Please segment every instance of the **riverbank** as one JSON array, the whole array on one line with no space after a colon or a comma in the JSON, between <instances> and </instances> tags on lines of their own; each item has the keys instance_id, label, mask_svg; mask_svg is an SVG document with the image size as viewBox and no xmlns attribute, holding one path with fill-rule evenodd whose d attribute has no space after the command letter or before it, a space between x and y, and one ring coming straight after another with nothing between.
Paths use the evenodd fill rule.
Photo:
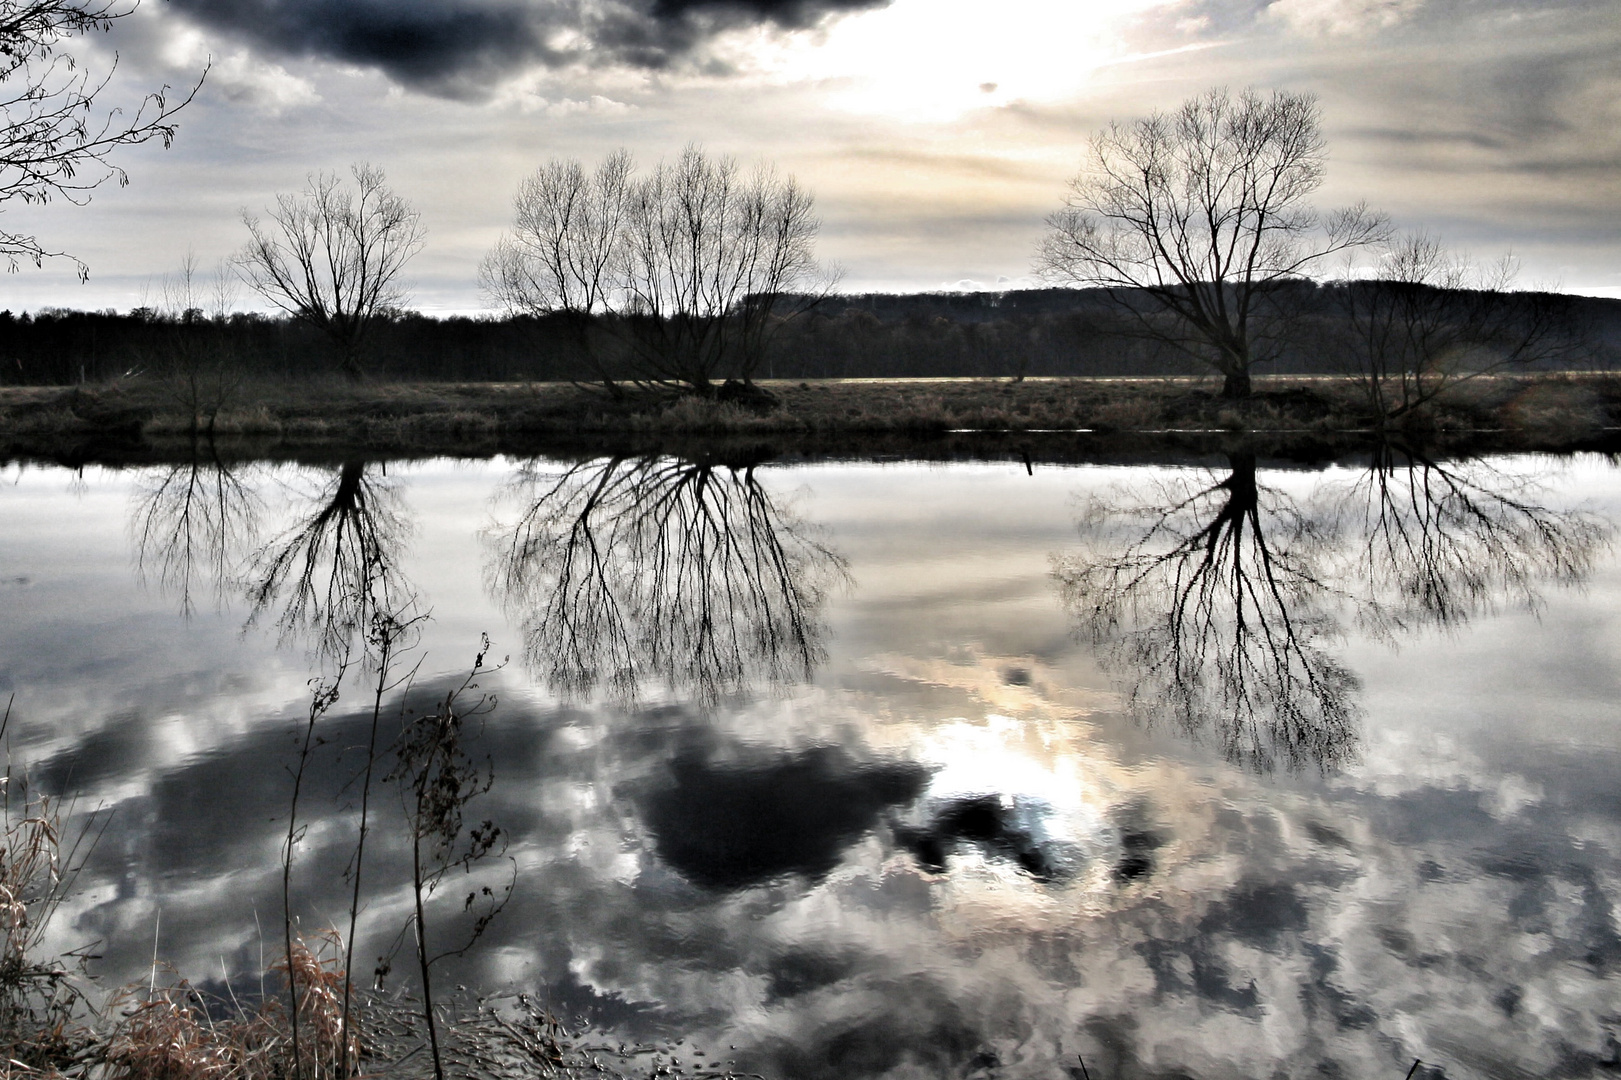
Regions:
<instances>
[{"instance_id":1,"label":"riverbank","mask_svg":"<svg viewBox=\"0 0 1621 1080\"><path fill-rule=\"evenodd\" d=\"M761 394L720 401L647 392L614 397L598 387L564 383L389 383L241 384L199 395L153 379L71 387L0 387L0 454L12 459L111 460L168 457L201 436L254 454L278 456L364 452L369 455L532 453L584 444L660 444L692 438L739 438L800 447L882 452L886 443L939 443L970 434L1042 436L1059 433L1135 443L1243 435L1280 447L1338 449L1364 442L1377 429L1363 387L1348 378L1258 377L1252 399L1224 400L1214 380L1069 378L762 381ZM1457 387L1396 425L1402 437L1443 451L1563 450L1603 444L1621 425L1621 380L1608 374L1549 374L1477 379Z\"/></svg>"}]
</instances>

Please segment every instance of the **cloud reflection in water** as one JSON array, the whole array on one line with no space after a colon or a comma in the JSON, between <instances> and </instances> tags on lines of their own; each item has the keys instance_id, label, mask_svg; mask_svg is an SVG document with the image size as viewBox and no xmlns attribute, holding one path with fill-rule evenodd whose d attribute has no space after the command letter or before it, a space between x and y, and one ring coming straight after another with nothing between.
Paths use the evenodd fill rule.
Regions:
<instances>
[{"instance_id":1,"label":"cloud reflection in water","mask_svg":"<svg viewBox=\"0 0 1621 1080\"><path fill-rule=\"evenodd\" d=\"M1259 527L1322 586L1335 631L1310 639L1364 679L1361 762L1328 772L1254 774L1181 739L1142 733L1098 687L1090 648L1068 642L1042 557L1069 529L1063 497L1096 474L1071 472L992 523L951 471L892 467L869 481L894 506L948 507L884 548L837 518L838 470L791 473L814 490L804 521L821 521L864 583L851 603L818 608L825 659L809 679L705 700L690 690L650 708L605 694L563 704L516 673L479 744L499 768L490 814L510 830L522 873L513 905L457 979L550 986L557 1002L638 1029L676 1029L771 1076L1063 1076L1082 1053L1093 1075L1400 1074L1415 1056L1447 1063L1448 1074L1606 1075L1621 954L1616 922L1621 826L1614 741L1570 741L1539 730L1542 706L1530 690L1405 706L1386 689L1411 656L1441 668L1536 663L1586 619L1607 634L1608 608L1548 583L1584 580L1607 602L1616 586L1601 519L1581 515L1546 462L1495 462L1496 474L1542 481L1546 491L1496 487L1492 471L1441 463L1475 508L1493 492L1536 512L1491 534L1563 538L1546 548L1496 541L1499 558L1468 547L1462 524L1430 546L1436 566L1494 567L1477 599L1423 608L1435 588L1371 587L1347 567L1375 555L1347 501L1379 481L1398 507L1444 480L1435 472L1254 473ZM44 774L79 777L120 804L77 927L109 937L109 969L144 972L159 906L165 950L185 971L250 970L256 954L252 909L272 910L284 737L275 721L176 751L155 717L108 707L87 733L59 735ZM351 813L339 793L353 762L329 762L313 781L333 810L308 836L301 910L339 911ZM1130 473L1135 492L1188 481L1218 517L1235 496L1226 479L1159 469ZM887 573L936 547L953 557L926 592ZM363 930L377 937L397 929L398 895L378 889ZM1528 718L1486 739L1460 719L1499 708ZM1266 500L1310 519L1313 537L1278 530ZM1597 715L1608 666L1569 691ZM334 716L331 746L354 746L364 718ZM435 580L402 540L399 567L414 582ZM1384 647L1398 628L1402 662L1352 663ZM391 881L404 851L381 846L375 881ZM1465 624L1517 638L1415 632ZM774 500L788 482L763 467L754 480ZM1550 627L1507 619L1535 599ZM427 491L400 480L398 495L419 513Z\"/></svg>"}]
</instances>

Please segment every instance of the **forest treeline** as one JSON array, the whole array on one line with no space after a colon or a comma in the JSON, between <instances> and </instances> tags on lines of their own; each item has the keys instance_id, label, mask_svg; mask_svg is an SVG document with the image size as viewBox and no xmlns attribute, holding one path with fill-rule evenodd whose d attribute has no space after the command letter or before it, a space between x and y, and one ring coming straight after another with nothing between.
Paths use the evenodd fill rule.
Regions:
<instances>
[{"instance_id":1,"label":"forest treeline","mask_svg":"<svg viewBox=\"0 0 1621 1080\"><path fill-rule=\"evenodd\" d=\"M757 377L799 379L873 377L1178 375L1198 373L1203 367L1159 337L1144 334L1103 289L1048 288L1005 292L829 295L774 330ZM176 367L222 368L249 379L300 381L328 376L334 369L334 346L328 337L291 317L240 312L220 317L139 309L124 314L51 308L28 314L0 313L0 385L65 385L135 376L172 374ZM565 316L438 317L398 310L376 320L367 343L367 368L375 379L409 381L592 381L602 358L581 353L579 327ZM1347 284L1292 284L1290 330L1258 374L1347 374L1356 368L1345 347ZM1526 292L1496 297L1529 320L1555 320L1577 347L1535 366L1550 370L1612 368L1621 357L1621 300ZM594 316L605 328L619 316Z\"/></svg>"}]
</instances>

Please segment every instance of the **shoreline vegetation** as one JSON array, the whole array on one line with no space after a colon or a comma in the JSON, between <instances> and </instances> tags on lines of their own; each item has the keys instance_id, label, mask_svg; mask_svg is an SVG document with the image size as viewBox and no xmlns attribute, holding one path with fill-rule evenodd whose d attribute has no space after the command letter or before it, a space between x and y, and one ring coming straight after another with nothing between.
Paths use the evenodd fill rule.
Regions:
<instances>
[{"instance_id":1,"label":"shoreline vegetation","mask_svg":"<svg viewBox=\"0 0 1621 1080\"><path fill-rule=\"evenodd\" d=\"M133 379L65 387L0 387L0 455L9 460L128 463L188 456L200 441L232 457L315 457L360 452L376 457L475 456L591 451L647 452L675 444L744 442L775 452L819 456L971 456L986 453L1054 460L1114 449L1191 449L1239 438L1286 456L1322 457L1391 439L1445 453L1604 449L1621 441L1621 379L1606 371L1485 375L1453 387L1397 421L1380 423L1361 381L1343 376L1257 376L1253 396L1239 402L1221 396L1219 379L1191 377L1080 377L775 380L723 385L712 398L647 391L612 396L594 385L562 382L457 383L316 381L233 385L204 411L165 381Z\"/></svg>"}]
</instances>

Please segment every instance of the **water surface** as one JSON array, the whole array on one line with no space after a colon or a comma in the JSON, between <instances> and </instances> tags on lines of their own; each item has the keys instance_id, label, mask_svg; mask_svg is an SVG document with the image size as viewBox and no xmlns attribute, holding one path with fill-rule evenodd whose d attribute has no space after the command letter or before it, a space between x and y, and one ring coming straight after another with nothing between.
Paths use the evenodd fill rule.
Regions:
<instances>
[{"instance_id":1,"label":"water surface","mask_svg":"<svg viewBox=\"0 0 1621 1080\"><path fill-rule=\"evenodd\" d=\"M1067 1076L1083 1057L1091 1076L1404 1075L1415 1057L1448 1076L1606 1076L1621 1065L1621 934L1619 928L1621 585L1613 542L1621 479L1603 458L1423 462L1400 453L1310 470L1233 454L1180 464L1114 465L727 462L663 457L469 462L191 465L81 472L11 465L0 476L0 692L14 695L10 754L40 785L110 809L111 823L54 935L64 947L99 938L108 983L145 977L154 949L199 985L250 993L281 926L280 853L310 681L344 672L339 703L319 721L296 856L294 910L306 930L343 924L376 657L366 638L378 615L424 616L401 664L419 666L404 708L423 710L461 680L487 632L499 670L478 679L496 705L472 727L471 753L493 769L494 785L467 813L504 829L508 854L443 887L431 925L453 944L466 884L513 892L479 944L446 972L467 986L537 988L558 1010L632 1033L683 1034L713 1057L774 1076ZM368 971L408 920L399 784L379 786L359 950Z\"/></svg>"}]
</instances>

